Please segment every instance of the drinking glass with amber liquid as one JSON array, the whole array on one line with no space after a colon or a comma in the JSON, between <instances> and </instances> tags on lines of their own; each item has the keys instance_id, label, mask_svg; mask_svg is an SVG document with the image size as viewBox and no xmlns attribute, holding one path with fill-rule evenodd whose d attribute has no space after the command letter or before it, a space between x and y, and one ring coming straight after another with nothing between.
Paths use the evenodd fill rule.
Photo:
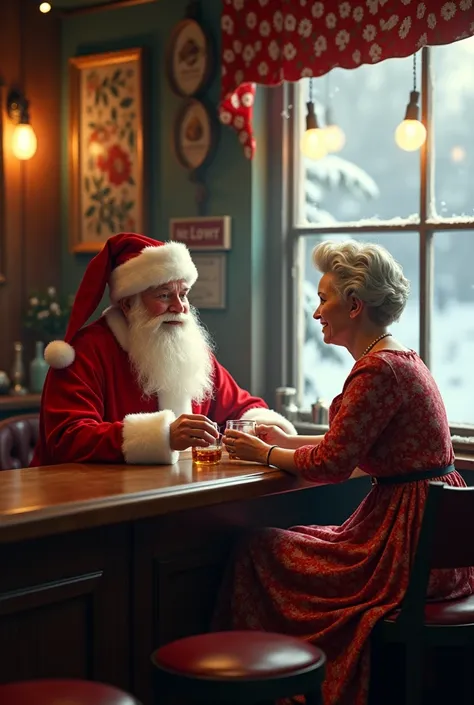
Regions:
<instances>
[{"instance_id":1,"label":"drinking glass with amber liquid","mask_svg":"<svg viewBox=\"0 0 474 705\"><path fill-rule=\"evenodd\" d=\"M222 454L222 437L220 433L212 444L206 447L202 446L194 447L192 449L192 458L193 462L199 465L215 465L220 462ZM213 423L218 433L219 431L217 424Z\"/></svg>"},{"instance_id":2,"label":"drinking glass with amber liquid","mask_svg":"<svg viewBox=\"0 0 474 705\"><path fill-rule=\"evenodd\" d=\"M237 419L239 420L230 420L226 422L226 428L238 431L252 435L256 435L256 422L249 420ZM229 452L229 460L235 460L239 457L233 453Z\"/></svg>"}]
</instances>

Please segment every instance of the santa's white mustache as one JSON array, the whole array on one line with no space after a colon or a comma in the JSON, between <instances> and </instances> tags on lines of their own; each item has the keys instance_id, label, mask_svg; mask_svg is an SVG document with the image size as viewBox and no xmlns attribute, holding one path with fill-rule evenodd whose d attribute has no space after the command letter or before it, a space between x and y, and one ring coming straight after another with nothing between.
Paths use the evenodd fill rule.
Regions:
<instances>
[{"instance_id":1,"label":"santa's white mustache","mask_svg":"<svg viewBox=\"0 0 474 705\"><path fill-rule=\"evenodd\" d=\"M146 316L144 320L140 313L134 322L143 330L147 330L151 332L157 332L161 329L163 325L169 322L183 323L189 323L190 316L186 314L171 314L167 313L159 316Z\"/></svg>"},{"instance_id":2,"label":"santa's white mustache","mask_svg":"<svg viewBox=\"0 0 474 705\"><path fill-rule=\"evenodd\" d=\"M175 322L184 323L189 320L189 316L186 314L163 314L159 316L156 322L159 324L169 322Z\"/></svg>"}]
</instances>

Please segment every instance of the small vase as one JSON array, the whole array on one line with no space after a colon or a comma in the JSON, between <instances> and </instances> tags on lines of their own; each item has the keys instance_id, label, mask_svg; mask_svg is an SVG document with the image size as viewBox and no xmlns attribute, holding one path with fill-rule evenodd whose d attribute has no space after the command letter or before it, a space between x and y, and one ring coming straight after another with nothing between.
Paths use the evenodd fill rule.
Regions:
<instances>
[{"instance_id":1,"label":"small vase","mask_svg":"<svg viewBox=\"0 0 474 705\"><path fill-rule=\"evenodd\" d=\"M44 343L41 341L36 341L36 352L35 356L30 363L30 389L32 393L41 393L43 388L44 383L49 367L44 358Z\"/></svg>"}]
</instances>

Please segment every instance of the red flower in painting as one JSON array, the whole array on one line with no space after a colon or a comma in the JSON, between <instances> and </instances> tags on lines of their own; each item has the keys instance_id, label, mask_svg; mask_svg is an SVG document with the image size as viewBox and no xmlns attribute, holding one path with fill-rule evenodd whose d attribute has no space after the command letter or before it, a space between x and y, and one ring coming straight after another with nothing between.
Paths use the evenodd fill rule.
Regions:
<instances>
[{"instance_id":1,"label":"red flower in painting","mask_svg":"<svg viewBox=\"0 0 474 705\"><path fill-rule=\"evenodd\" d=\"M128 180L131 175L131 162L127 153L117 144L110 147L106 156L100 156L97 161L98 167L103 171L108 171L109 179L112 184L119 186Z\"/></svg>"}]
</instances>

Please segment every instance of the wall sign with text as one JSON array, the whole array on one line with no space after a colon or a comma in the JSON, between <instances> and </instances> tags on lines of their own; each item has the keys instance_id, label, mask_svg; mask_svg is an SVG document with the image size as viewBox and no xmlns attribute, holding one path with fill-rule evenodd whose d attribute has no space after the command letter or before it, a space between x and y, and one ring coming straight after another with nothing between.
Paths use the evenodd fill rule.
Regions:
<instances>
[{"instance_id":1,"label":"wall sign with text","mask_svg":"<svg viewBox=\"0 0 474 705\"><path fill-rule=\"evenodd\" d=\"M210 216L208 217L180 218L170 219L170 240L172 240L184 243L190 250L212 251L213 250L230 250L231 246L231 216Z\"/></svg>"}]
</instances>

